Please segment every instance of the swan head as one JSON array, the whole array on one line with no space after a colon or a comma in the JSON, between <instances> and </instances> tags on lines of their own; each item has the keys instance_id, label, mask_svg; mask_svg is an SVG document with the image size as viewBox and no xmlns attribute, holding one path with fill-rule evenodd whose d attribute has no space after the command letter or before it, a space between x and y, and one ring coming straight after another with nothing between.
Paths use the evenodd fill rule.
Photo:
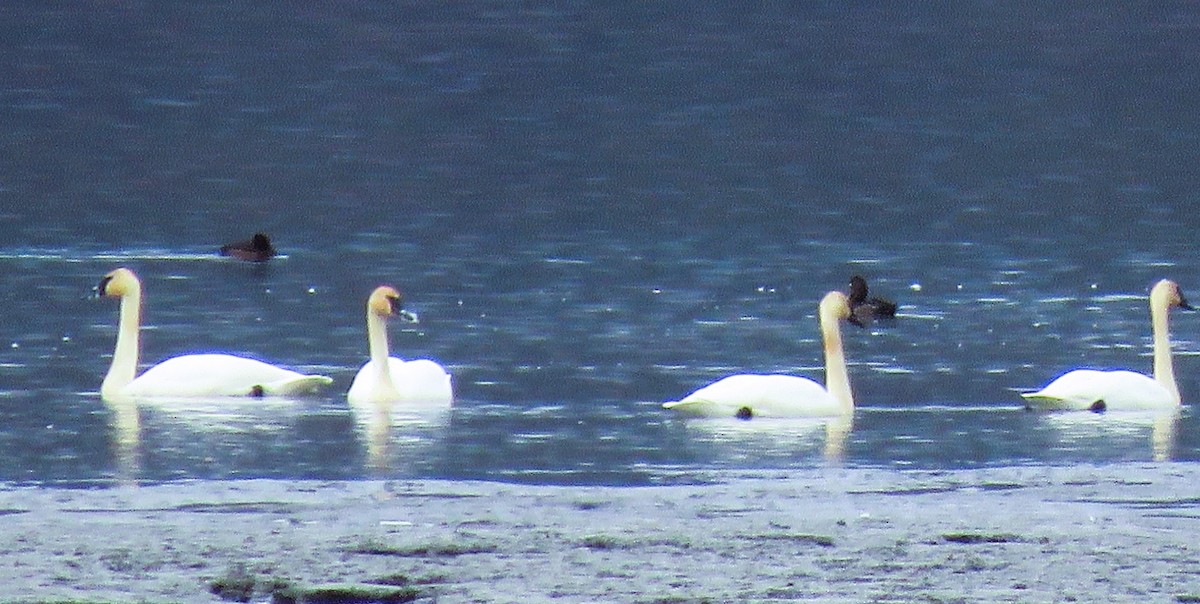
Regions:
<instances>
[{"instance_id":1,"label":"swan head","mask_svg":"<svg viewBox=\"0 0 1200 604\"><path fill-rule=\"evenodd\" d=\"M1151 304L1156 307L1165 308L1177 307L1187 310L1195 310L1187 301L1180 287L1174 282L1167 279L1163 279L1154 286L1151 292Z\"/></svg>"},{"instance_id":2,"label":"swan head","mask_svg":"<svg viewBox=\"0 0 1200 604\"><path fill-rule=\"evenodd\" d=\"M404 321L415 323L419 322L417 315L402 308L403 296L399 291L390 286L380 286L373 291L368 300L368 310L378 316L385 318L398 315Z\"/></svg>"},{"instance_id":3,"label":"swan head","mask_svg":"<svg viewBox=\"0 0 1200 604\"><path fill-rule=\"evenodd\" d=\"M137 277L131 270L124 268L119 268L105 275L95 289L97 297L113 297L120 298L135 292L140 292L140 283Z\"/></svg>"},{"instance_id":4,"label":"swan head","mask_svg":"<svg viewBox=\"0 0 1200 604\"><path fill-rule=\"evenodd\" d=\"M854 320L854 314L850 302L850 298L845 294L839 291L830 291L821 301L819 307L819 312L821 323L824 324L832 325L841 320L846 320L860 327L864 327L862 322Z\"/></svg>"}]
</instances>

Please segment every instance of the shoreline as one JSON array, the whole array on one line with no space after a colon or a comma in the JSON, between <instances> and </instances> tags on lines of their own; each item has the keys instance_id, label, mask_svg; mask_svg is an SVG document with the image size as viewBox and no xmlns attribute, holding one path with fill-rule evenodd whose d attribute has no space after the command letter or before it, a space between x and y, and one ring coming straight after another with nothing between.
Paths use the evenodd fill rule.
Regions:
<instances>
[{"instance_id":1,"label":"shoreline","mask_svg":"<svg viewBox=\"0 0 1200 604\"><path fill-rule=\"evenodd\" d=\"M1029 466L947 471L824 468L795 471L712 471L709 484L620 487L577 487L441 480L297 481L276 480L194 481L100 488L70 488L0 484L0 522L9 537L0 566L0 601L222 602L214 588L241 580L251 601L264 602L318 586L354 586L431 602L734 602L780 600L832 602L990 601L995 602L1107 601L1200 602L1200 562L1193 556L1200 522L1200 466L1194 464L1126 463L1090 466Z\"/></svg>"}]
</instances>

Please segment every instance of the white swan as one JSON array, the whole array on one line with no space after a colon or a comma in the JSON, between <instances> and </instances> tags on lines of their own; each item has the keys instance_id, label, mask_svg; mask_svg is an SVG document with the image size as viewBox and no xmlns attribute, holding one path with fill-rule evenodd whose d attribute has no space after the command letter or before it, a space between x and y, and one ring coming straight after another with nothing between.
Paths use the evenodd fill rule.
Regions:
<instances>
[{"instance_id":1,"label":"white swan","mask_svg":"<svg viewBox=\"0 0 1200 604\"><path fill-rule=\"evenodd\" d=\"M405 361L389 356L386 328L386 318L398 313L404 319L415 322L415 316L404 311L401 306L401 294L390 286L380 286L370 294L367 304L367 329L370 359L358 372L347 394L348 401L353 404L390 403L394 402L417 403L432 405L450 405L454 399L450 376L440 364L430 360Z\"/></svg>"},{"instance_id":2,"label":"white swan","mask_svg":"<svg viewBox=\"0 0 1200 604\"><path fill-rule=\"evenodd\" d=\"M1135 410L1174 408L1180 406L1181 398L1174 375L1168 331L1168 310L1174 306L1192 310L1177 284L1164 278L1155 285L1150 294L1150 305L1152 324L1154 378L1128 370L1105 371L1085 369L1073 370L1057 378L1039 391L1021 394L1030 406L1042 409L1063 410L1087 410L1100 411L1108 409Z\"/></svg>"},{"instance_id":3,"label":"white swan","mask_svg":"<svg viewBox=\"0 0 1200 604\"><path fill-rule=\"evenodd\" d=\"M224 354L196 354L171 358L149 369L135 379L138 362L142 285L132 270L121 268L106 275L96 288L99 296L120 298L120 316L116 346L111 365L101 385L101 398L109 402L145 398L288 395L308 393L333 382L331 378L320 375L307 375L284 369L253 359Z\"/></svg>"},{"instance_id":4,"label":"white swan","mask_svg":"<svg viewBox=\"0 0 1200 604\"><path fill-rule=\"evenodd\" d=\"M849 320L852 315L847 295L834 291L825 295L819 306L819 319L824 343L826 387L808 378L784 375L739 374L726 377L696 391L679 401L663 403L663 407L688 414L712 417L813 417L837 416L852 413L854 404L843 349L840 327L840 320Z\"/></svg>"}]
</instances>

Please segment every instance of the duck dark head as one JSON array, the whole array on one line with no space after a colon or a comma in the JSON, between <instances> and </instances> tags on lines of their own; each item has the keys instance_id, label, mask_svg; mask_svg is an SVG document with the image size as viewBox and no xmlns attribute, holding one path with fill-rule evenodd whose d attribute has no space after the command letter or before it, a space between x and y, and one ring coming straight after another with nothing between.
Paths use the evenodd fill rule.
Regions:
<instances>
[{"instance_id":1,"label":"duck dark head","mask_svg":"<svg viewBox=\"0 0 1200 604\"><path fill-rule=\"evenodd\" d=\"M254 234L250 239L224 245L220 249L220 254L251 262L264 262L276 255L276 251L267 235L261 232Z\"/></svg>"},{"instance_id":2,"label":"duck dark head","mask_svg":"<svg viewBox=\"0 0 1200 604\"><path fill-rule=\"evenodd\" d=\"M876 297L868 297L869 291L865 278L860 275L854 275L850 280L847 298L851 310L849 322L860 327L864 327L877 319L894 319L897 311L897 305L891 301Z\"/></svg>"},{"instance_id":3,"label":"duck dark head","mask_svg":"<svg viewBox=\"0 0 1200 604\"><path fill-rule=\"evenodd\" d=\"M860 275L853 275L850 280L847 297L851 307L861 304L865 302L869 291L865 278Z\"/></svg>"}]
</instances>

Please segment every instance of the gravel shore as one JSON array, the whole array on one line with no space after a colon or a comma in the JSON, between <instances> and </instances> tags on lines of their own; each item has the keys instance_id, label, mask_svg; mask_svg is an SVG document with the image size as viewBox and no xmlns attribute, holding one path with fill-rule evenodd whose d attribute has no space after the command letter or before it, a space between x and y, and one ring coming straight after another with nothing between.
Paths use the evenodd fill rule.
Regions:
<instances>
[{"instance_id":1,"label":"gravel shore","mask_svg":"<svg viewBox=\"0 0 1200 604\"><path fill-rule=\"evenodd\" d=\"M169 602L271 601L570 602L744 602L781 600L819 602L1200 602L1200 470L1192 464L1118 464L1074 467L1019 467L939 472L828 468L788 472L712 473L689 485L641 487L560 487L448 481L203 481L95 488L0 485L0 520L5 538L0 547L0 601Z\"/></svg>"}]
</instances>

